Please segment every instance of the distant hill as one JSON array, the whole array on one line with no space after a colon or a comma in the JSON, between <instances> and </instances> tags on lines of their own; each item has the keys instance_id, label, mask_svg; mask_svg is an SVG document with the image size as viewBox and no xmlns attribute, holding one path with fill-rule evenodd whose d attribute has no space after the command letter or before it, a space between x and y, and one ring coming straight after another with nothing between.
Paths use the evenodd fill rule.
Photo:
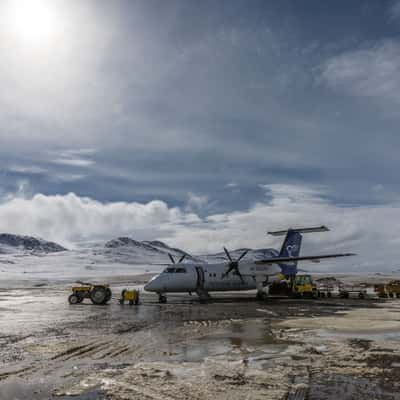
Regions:
<instances>
[{"instance_id":1,"label":"distant hill","mask_svg":"<svg viewBox=\"0 0 400 400\"><path fill-rule=\"evenodd\" d=\"M203 260L188 253L178 248L172 247L161 241L140 241L127 237L118 237L120 238L113 239L105 243L104 250L96 250L97 254L103 253L108 258L112 258L119 262L134 263L144 263L148 262L153 263L171 263L168 254L171 254L178 261L181 256L185 255L185 262L202 262Z\"/></svg>"},{"instance_id":2,"label":"distant hill","mask_svg":"<svg viewBox=\"0 0 400 400\"><path fill-rule=\"evenodd\" d=\"M51 253L63 251L66 251L67 249L57 243L30 236L25 236L13 234L5 233L0 233L0 253L7 254L16 252L21 251L34 252L47 253Z\"/></svg>"}]
</instances>

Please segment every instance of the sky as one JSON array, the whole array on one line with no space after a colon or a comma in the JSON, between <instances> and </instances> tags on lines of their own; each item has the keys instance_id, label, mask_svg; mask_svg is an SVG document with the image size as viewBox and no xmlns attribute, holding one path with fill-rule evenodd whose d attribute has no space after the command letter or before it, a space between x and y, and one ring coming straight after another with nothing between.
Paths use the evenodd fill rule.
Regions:
<instances>
[{"instance_id":1,"label":"sky","mask_svg":"<svg viewBox=\"0 0 400 400\"><path fill-rule=\"evenodd\" d=\"M323 238L310 239L310 250L323 246L367 252L357 263L372 268L377 263L396 267L397 236L396 217L400 210L398 181L400 137L400 1L337 1L333 2L282 0L155 1L1 0L0 11L0 230L38 235L68 243L84 239L107 238L124 234L140 239L162 238L196 252L214 250L222 245L255 247L275 242L266 239L265 231L294 225L331 223L332 232ZM378 252L387 254L384 260L370 258Z\"/></svg>"}]
</instances>

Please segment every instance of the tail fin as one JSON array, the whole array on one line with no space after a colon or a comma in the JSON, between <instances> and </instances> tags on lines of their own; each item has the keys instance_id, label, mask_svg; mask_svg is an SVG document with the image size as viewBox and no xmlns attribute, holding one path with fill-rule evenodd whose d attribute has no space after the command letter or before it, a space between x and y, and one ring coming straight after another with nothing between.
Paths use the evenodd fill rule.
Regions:
<instances>
[{"instance_id":1,"label":"tail fin","mask_svg":"<svg viewBox=\"0 0 400 400\"><path fill-rule=\"evenodd\" d=\"M300 253L301 246L302 240L302 235L298 231L289 229L286 234L286 236L281 248L279 255L279 257L298 257ZM283 275L288 276L296 275L297 271L297 261L294 261L280 265Z\"/></svg>"}]
</instances>

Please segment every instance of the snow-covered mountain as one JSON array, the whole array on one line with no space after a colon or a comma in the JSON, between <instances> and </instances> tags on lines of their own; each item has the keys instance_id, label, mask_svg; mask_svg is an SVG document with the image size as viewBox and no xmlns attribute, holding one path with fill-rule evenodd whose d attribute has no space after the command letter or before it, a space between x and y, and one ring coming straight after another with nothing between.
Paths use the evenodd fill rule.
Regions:
<instances>
[{"instance_id":1,"label":"snow-covered mountain","mask_svg":"<svg viewBox=\"0 0 400 400\"><path fill-rule=\"evenodd\" d=\"M66 251L67 249L60 245L54 242L44 240L39 238L28 236L24 236L6 233L0 233L0 254L24 253L53 253L57 252Z\"/></svg>"},{"instance_id":2,"label":"snow-covered mountain","mask_svg":"<svg viewBox=\"0 0 400 400\"><path fill-rule=\"evenodd\" d=\"M168 254L171 254L178 262L178 259L185 255L185 262L201 262L202 259L195 257L180 249L168 246L166 243L159 241L138 241L128 237L119 237L105 243L104 248L96 248L94 254L97 255L103 254L108 260L113 259L118 262L125 263L141 264L146 263L171 263Z\"/></svg>"},{"instance_id":3,"label":"snow-covered mountain","mask_svg":"<svg viewBox=\"0 0 400 400\"><path fill-rule=\"evenodd\" d=\"M168 254L172 255L177 262L182 256L186 255L184 262L195 263L223 263L228 261L224 252L209 255L193 256L181 249L169 245L160 241L140 241L127 237L119 237L106 242L79 242L74 248L67 251L64 247L56 243L32 237L7 234L0 234L0 286L8 286L12 282L17 285L24 283L28 284L58 281L72 282L76 279L100 281L112 277L123 277L145 273L157 273L162 271L171 261ZM275 249L262 249L250 250L244 259L258 259L278 254ZM232 258L237 259L245 249L231 250Z\"/></svg>"}]
</instances>

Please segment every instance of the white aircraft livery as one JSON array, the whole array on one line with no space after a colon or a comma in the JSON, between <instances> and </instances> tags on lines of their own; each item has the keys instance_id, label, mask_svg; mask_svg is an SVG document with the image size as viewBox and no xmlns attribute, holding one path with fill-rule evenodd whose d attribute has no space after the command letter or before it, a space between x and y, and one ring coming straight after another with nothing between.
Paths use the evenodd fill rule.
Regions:
<instances>
[{"instance_id":1,"label":"white aircraft livery","mask_svg":"<svg viewBox=\"0 0 400 400\"><path fill-rule=\"evenodd\" d=\"M226 291L236 291L257 289L257 298L264 298L268 292L268 286L281 275L289 278L297 275L297 261L308 260L314 262L318 262L322 259L350 256L354 253L332 254L313 256L300 256L300 251L302 239L302 233L325 232L329 230L325 225L320 227L289 229L281 231L267 232L273 236L286 236L278 256L254 260L242 260L249 250L244 251L237 259L233 259L226 248L223 248L227 257L227 262L214 264L202 263L183 263L185 254L176 263L173 257L169 255L172 263L161 273L150 280L143 288L147 291L158 293L160 303L167 302L166 293L196 292L201 299L209 298L209 292Z\"/></svg>"}]
</instances>

